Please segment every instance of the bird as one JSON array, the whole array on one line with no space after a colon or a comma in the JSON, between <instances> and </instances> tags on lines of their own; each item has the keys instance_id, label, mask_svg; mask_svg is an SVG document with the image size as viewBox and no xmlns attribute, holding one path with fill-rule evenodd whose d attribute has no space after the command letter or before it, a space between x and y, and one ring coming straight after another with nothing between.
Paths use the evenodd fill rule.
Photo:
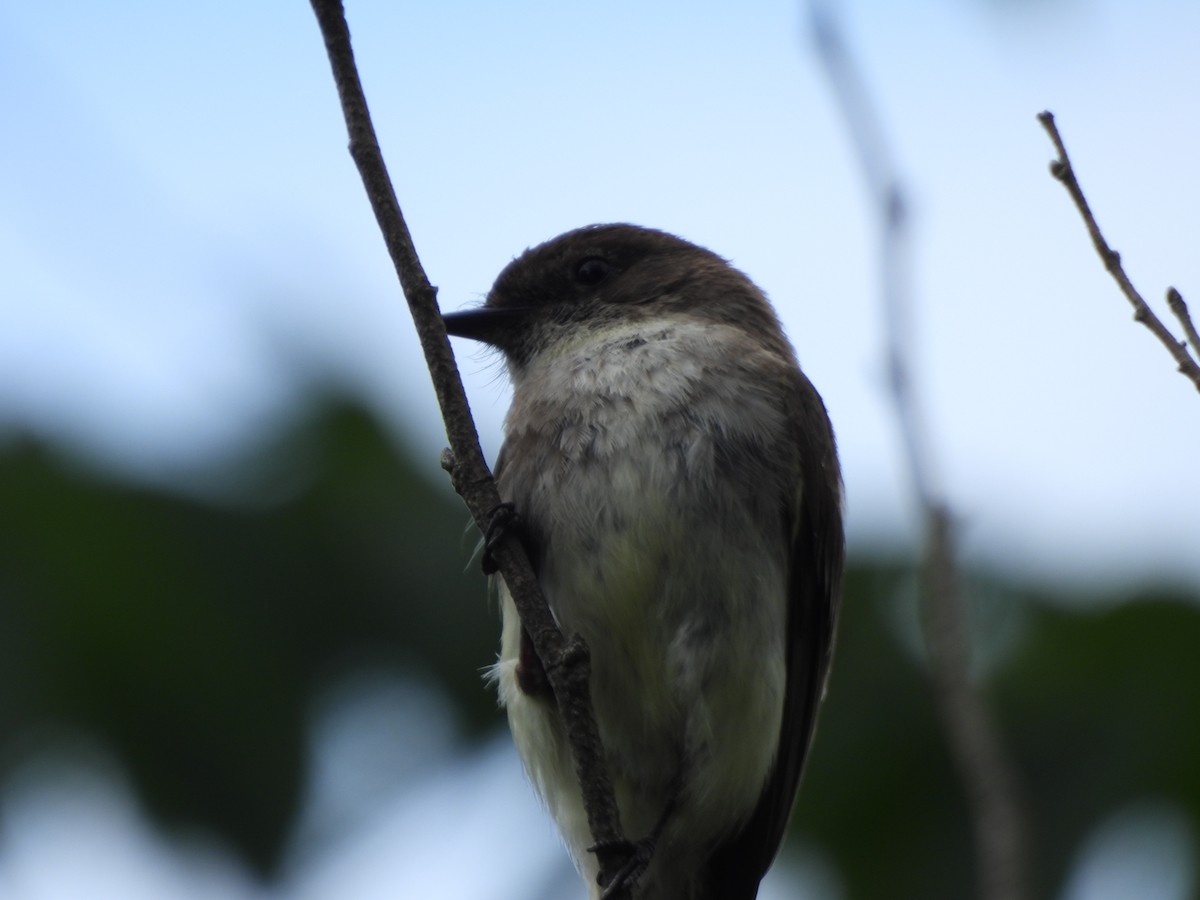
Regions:
<instances>
[{"instance_id":1,"label":"bird","mask_svg":"<svg viewBox=\"0 0 1200 900\"><path fill-rule=\"evenodd\" d=\"M503 269L480 307L443 315L448 334L483 342L501 352L514 390L494 471L498 489L515 520L546 600L563 633L579 635L591 650L591 699L622 826L642 856L627 885L640 900L753 900L785 837L824 695L834 648L845 551L841 478L833 429L822 398L801 369L771 303L748 277L716 253L664 231L619 222L577 228L525 251ZM605 892L569 747L548 680L501 577L497 579L503 632L498 660L491 671L527 776L553 818L593 900Z\"/></svg>"}]
</instances>

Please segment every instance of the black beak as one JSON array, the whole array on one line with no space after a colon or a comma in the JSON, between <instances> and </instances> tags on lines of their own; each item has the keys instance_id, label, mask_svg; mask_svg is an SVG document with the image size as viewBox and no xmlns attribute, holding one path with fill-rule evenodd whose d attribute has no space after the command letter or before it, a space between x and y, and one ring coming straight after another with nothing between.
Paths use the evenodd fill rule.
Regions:
<instances>
[{"instance_id":1,"label":"black beak","mask_svg":"<svg viewBox=\"0 0 1200 900\"><path fill-rule=\"evenodd\" d=\"M444 314L443 319L447 332L451 335L476 340L496 346L502 346L505 334L510 334L514 328L519 327L528 311L521 308L482 308Z\"/></svg>"}]
</instances>

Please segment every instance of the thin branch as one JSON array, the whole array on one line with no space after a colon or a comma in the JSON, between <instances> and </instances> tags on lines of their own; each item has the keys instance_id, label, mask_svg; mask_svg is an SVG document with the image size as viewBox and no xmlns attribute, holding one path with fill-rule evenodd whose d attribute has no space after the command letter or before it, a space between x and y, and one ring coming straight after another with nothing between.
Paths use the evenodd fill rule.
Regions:
<instances>
[{"instance_id":1,"label":"thin branch","mask_svg":"<svg viewBox=\"0 0 1200 900\"><path fill-rule=\"evenodd\" d=\"M1200 365L1189 351L1187 345L1177 339L1155 314L1134 286L1124 270L1119 253L1111 248L1104 238L1078 181L1052 113L1045 110L1037 116L1049 135L1058 153L1058 158L1050 163L1050 174L1064 185L1083 219L1097 253L1133 307L1135 320L1145 325L1161 342L1176 361L1179 372L1192 381L1200 392ZM1168 301L1192 342L1192 354L1200 354L1200 344L1196 337L1196 332L1181 296L1172 288L1168 293ZM1172 298L1178 298L1177 305Z\"/></svg>"},{"instance_id":2,"label":"thin branch","mask_svg":"<svg viewBox=\"0 0 1200 900\"><path fill-rule=\"evenodd\" d=\"M812 0L810 23L817 50L841 112L873 204L879 214L881 229L881 289L886 338L885 354L888 383L893 396L910 479L921 508L926 509L935 504L934 465L903 349L911 343L909 283L905 269L908 258L908 207L902 188L889 159L880 119L874 109L868 91L832 17L821 0Z\"/></svg>"},{"instance_id":3,"label":"thin branch","mask_svg":"<svg viewBox=\"0 0 1200 900\"><path fill-rule=\"evenodd\" d=\"M436 289L430 283L419 260L383 160L355 63L341 0L311 0L324 39L350 139L349 151L357 166L410 309L441 408L451 448L443 452L442 463L481 531L486 531L501 500L483 456L465 394L436 301ZM524 548L510 528L491 552L550 681L569 738L600 865L602 883L608 883L628 860L630 851L623 839L613 787L603 765L603 752L590 701L588 649L577 635L564 639L541 592ZM628 898L627 891L613 895Z\"/></svg>"},{"instance_id":4,"label":"thin branch","mask_svg":"<svg viewBox=\"0 0 1200 900\"><path fill-rule=\"evenodd\" d=\"M951 514L945 506L938 505L926 511L928 541L923 575L924 627L943 722L974 818L975 841L979 858L979 895L988 900L1019 900L1028 896L1027 826L1017 778L987 704L971 682L969 631L959 568L956 563L955 536Z\"/></svg>"},{"instance_id":5,"label":"thin branch","mask_svg":"<svg viewBox=\"0 0 1200 900\"><path fill-rule=\"evenodd\" d=\"M925 546L921 584L924 631L941 722L969 802L979 866L979 896L985 900L1020 900L1028 896L1027 827L1014 772L988 706L969 676L970 645L962 583L955 552L953 518L935 483L936 471L920 405L911 377L910 296L907 266L909 260L907 203L883 136L883 129L864 83L833 18L820 0L810 0L810 23L817 51L843 115L878 217L881 247L881 289L887 336L886 354L889 383L913 489L922 513Z\"/></svg>"}]
</instances>

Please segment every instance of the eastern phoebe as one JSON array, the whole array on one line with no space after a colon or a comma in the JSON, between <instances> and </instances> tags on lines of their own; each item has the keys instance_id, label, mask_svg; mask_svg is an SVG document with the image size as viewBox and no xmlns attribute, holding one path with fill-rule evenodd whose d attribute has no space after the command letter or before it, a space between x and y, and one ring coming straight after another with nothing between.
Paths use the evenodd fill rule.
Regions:
<instances>
[{"instance_id":1,"label":"eastern phoebe","mask_svg":"<svg viewBox=\"0 0 1200 900\"><path fill-rule=\"evenodd\" d=\"M801 370L767 298L748 278L712 252L661 231L617 223L577 229L525 252L503 270L480 309L445 315L448 333L485 342L503 351L515 391L495 472L501 497L513 505L544 593L565 634L580 633L592 652L592 697L625 832L649 859L633 893L656 900L751 900L783 841L826 682L837 618L844 553L840 477L832 429L821 398ZM571 755L542 669L502 582L503 639L495 676L519 754L595 898L597 867Z\"/></svg>"}]
</instances>

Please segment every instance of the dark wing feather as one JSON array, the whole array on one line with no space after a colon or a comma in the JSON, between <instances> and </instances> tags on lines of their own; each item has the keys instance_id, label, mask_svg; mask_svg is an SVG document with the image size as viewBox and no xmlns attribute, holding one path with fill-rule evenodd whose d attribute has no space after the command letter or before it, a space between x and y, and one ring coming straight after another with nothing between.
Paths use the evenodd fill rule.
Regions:
<instances>
[{"instance_id":1,"label":"dark wing feather","mask_svg":"<svg viewBox=\"0 0 1200 900\"><path fill-rule=\"evenodd\" d=\"M799 455L799 498L788 498L786 520L791 549L789 621L787 627L787 683L779 746L775 763L757 805L742 831L713 850L701 888L702 900L755 900L760 880L771 865L784 838L812 738L830 664L837 621L844 556L840 475L831 425L819 395L802 374L792 416Z\"/></svg>"}]
</instances>

